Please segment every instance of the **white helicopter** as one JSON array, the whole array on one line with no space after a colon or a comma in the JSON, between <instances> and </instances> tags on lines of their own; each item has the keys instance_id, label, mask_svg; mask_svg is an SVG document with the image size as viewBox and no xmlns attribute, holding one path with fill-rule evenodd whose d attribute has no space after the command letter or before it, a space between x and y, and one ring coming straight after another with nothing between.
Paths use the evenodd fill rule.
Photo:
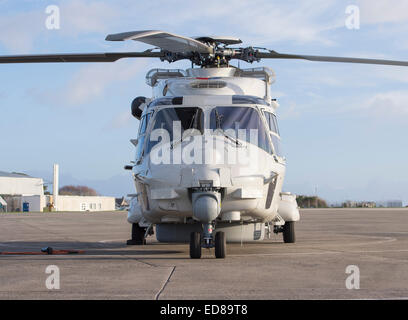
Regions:
<instances>
[{"instance_id":1,"label":"white helicopter","mask_svg":"<svg viewBox=\"0 0 408 320\"><path fill-rule=\"evenodd\" d=\"M136 191L132 196L127 221L132 224L132 237L126 244L133 245L142 245L155 226L156 239L161 242L190 242L190 258L201 258L202 248L215 248L215 258L224 258L226 254L226 242L242 242L261 241L273 232L278 233L282 232L284 243L295 243L295 223L300 217L295 195L282 191L285 172L285 158L281 155L279 133L276 116L277 102L270 96L270 86L276 77L270 68L240 69L229 64L234 59L251 63L266 59L300 59L312 61L340 62L408 66L408 62L402 61L285 54L261 48L231 46L243 43L240 39L229 37L204 37L190 38L162 31L148 30L107 35L106 41L137 40L156 47L142 52L67 54L0 56L0 63L87 62L113 62L122 58L154 57L169 63L185 59L190 60L193 66L188 70L172 69L154 69L147 72L146 80L153 90L152 98L136 97L131 106L132 115L140 121L138 138L130 141L136 146L136 159L124 169L132 170Z\"/></svg>"}]
</instances>

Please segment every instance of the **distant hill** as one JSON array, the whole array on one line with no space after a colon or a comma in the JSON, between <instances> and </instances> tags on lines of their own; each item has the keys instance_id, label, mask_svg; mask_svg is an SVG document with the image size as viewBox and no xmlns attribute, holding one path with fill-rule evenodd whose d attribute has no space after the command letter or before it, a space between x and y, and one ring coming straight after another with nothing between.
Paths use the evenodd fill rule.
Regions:
<instances>
[{"instance_id":1,"label":"distant hill","mask_svg":"<svg viewBox=\"0 0 408 320\"><path fill-rule=\"evenodd\" d=\"M298 206L302 208L327 208L328 206L325 200L320 198L316 196L312 196L298 195L296 199Z\"/></svg>"}]
</instances>

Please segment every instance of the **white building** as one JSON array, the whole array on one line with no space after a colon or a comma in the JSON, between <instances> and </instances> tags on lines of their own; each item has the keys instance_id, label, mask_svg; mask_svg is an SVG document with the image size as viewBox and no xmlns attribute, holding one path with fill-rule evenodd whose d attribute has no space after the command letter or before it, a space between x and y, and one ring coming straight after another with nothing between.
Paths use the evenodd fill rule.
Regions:
<instances>
[{"instance_id":1,"label":"white building","mask_svg":"<svg viewBox=\"0 0 408 320\"><path fill-rule=\"evenodd\" d=\"M58 195L58 211L115 211L115 197L91 196L64 196Z\"/></svg>"},{"instance_id":2,"label":"white building","mask_svg":"<svg viewBox=\"0 0 408 320\"><path fill-rule=\"evenodd\" d=\"M58 195L58 166L54 166L54 192L55 196L51 195L44 195L43 183L43 179L39 178L34 178L24 174L14 173L8 173L0 171L0 211L30 211L41 212L50 208L50 204L58 211L115 211L115 197L93 196L70 196Z\"/></svg>"},{"instance_id":3,"label":"white building","mask_svg":"<svg viewBox=\"0 0 408 320\"><path fill-rule=\"evenodd\" d=\"M0 206L2 211L23 211L25 209L29 211L34 211L34 209L30 209L30 203L23 198L37 197L40 199L44 198L43 183L43 179L39 178L35 178L25 174L19 173L9 173L0 171ZM42 211L41 205L41 200L35 207L35 211ZM42 202L45 203L45 198Z\"/></svg>"},{"instance_id":4,"label":"white building","mask_svg":"<svg viewBox=\"0 0 408 320\"><path fill-rule=\"evenodd\" d=\"M400 200L389 200L388 202L387 200L386 206L389 208L400 208L404 205L402 205L402 201Z\"/></svg>"},{"instance_id":5,"label":"white building","mask_svg":"<svg viewBox=\"0 0 408 320\"><path fill-rule=\"evenodd\" d=\"M24 174L18 173L9 173L0 171L0 195L7 195L11 196L18 195L44 195L43 186L43 179L39 178L34 178L30 176Z\"/></svg>"}]
</instances>

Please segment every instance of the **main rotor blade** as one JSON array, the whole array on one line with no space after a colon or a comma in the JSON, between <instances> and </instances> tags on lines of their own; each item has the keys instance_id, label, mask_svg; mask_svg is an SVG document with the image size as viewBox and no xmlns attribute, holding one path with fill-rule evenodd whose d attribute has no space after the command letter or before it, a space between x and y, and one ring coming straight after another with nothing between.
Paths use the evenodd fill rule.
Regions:
<instances>
[{"instance_id":1,"label":"main rotor blade","mask_svg":"<svg viewBox=\"0 0 408 320\"><path fill-rule=\"evenodd\" d=\"M194 39L162 31L156 30L146 30L142 31L134 31L108 35L106 38L107 41L116 41L133 40L143 42L155 46L159 47L170 52L176 53L187 52L209 53L213 53L213 48L204 43Z\"/></svg>"},{"instance_id":2,"label":"main rotor blade","mask_svg":"<svg viewBox=\"0 0 408 320\"><path fill-rule=\"evenodd\" d=\"M355 63L368 64L388 65L403 66L408 66L408 61L385 60L381 59L369 59L361 58L339 57L324 56L304 55L284 54L274 51L269 52L256 52L256 58L289 59L300 59L312 61L329 62Z\"/></svg>"},{"instance_id":3,"label":"main rotor blade","mask_svg":"<svg viewBox=\"0 0 408 320\"><path fill-rule=\"evenodd\" d=\"M148 51L144 52L136 52L114 53L96 53L74 54L56 54L34 55L22 55L0 56L0 63L33 63L74 62L113 62L123 58L130 58L153 57L162 57L165 55L161 52L151 52Z\"/></svg>"}]
</instances>

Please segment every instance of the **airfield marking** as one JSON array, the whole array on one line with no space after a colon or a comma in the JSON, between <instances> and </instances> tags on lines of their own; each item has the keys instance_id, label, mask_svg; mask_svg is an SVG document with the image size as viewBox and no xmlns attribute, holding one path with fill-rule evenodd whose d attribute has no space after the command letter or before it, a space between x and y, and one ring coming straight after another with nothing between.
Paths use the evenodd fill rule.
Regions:
<instances>
[{"instance_id":1,"label":"airfield marking","mask_svg":"<svg viewBox=\"0 0 408 320\"><path fill-rule=\"evenodd\" d=\"M115 239L111 240L103 240L97 241L100 243L108 243L118 241L125 241L122 239Z\"/></svg>"},{"instance_id":2,"label":"airfield marking","mask_svg":"<svg viewBox=\"0 0 408 320\"><path fill-rule=\"evenodd\" d=\"M41 215L42 219L32 219L28 216L17 217L4 224L1 232L0 251L21 249L27 245L40 245L43 241L52 246L66 244L84 246L78 249L90 250L83 256L34 256L5 256L0 274L2 279L13 278L14 282L6 282L0 293L2 298L50 298L49 294L38 290L31 275L41 266L41 273L50 260L62 267L73 282L69 289L50 299L78 297L77 286L81 286L82 297L109 298L116 297L154 299L159 300L184 297L187 293L190 298L218 298L227 297L244 299L285 298L291 299L323 297L329 299L371 298L376 300L407 299L408 293L406 283L408 275L405 265L408 258L408 234L405 227L408 216L404 212L389 209L391 223L379 228L378 221L370 221L354 230L345 229L348 225L353 226L353 221L350 217L362 215L363 210L345 215L333 212L335 218L345 222L339 225L331 220L331 210L323 220L319 210L306 215L298 227L298 242L294 244L284 244L280 235L271 234L271 239L262 242L245 244L242 249L239 243L230 244L231 250L225 261L215 261L214 256L206 255L201 262L191 261L188 257L188 244L162 244L151 238L145 247L127 247L125 241L129 235L128 229L123 224L122 215L99 214L104 219L108 219L116 228L107 234L104 222L95 224L94 216L62 214L63 219L47 220L52 214ZM364 263L366 276L373 276L365 289L356 294L345 293L344 289L334 290L336 273L343 278L344 270L334 270L342 260L358 265ZM290 279L290 284L281 284L277 287L270 286L258 279L265 276L272 282L269 272L270 261L277 259L291 263L299 261L315 261L309 268L300 268ZM205 277L195 277L194 273L204 271L207 265L221 272L216 275L217 292ZM131 280L122 279L117 285L111 277L106 281L106 274L125 265L130 267L122 269ZM232 283L236 278L235 271L243 266L249 271L248 277L240 282ZM92 234L77 232L77 224L89 226ZM287 263L275 264L278 272L285 272ZM84 288L80 277L92 275ZM386 219L384 213L373 211L369 214ZM140 282L145 286L136 292L133 285ZM308 230L317 223L322 223L322 228ZM67 241L67 236L74 238L76 242ZM21 267L24 273L15 273ZM74 267L82 268L80 272L75 271ZM94 269L95 264L102 267ZM25 226L21 221L29 223ZM14 224L17 229L13 231ZM314 269L316 273L310 274Z\"/></svg>"},{"instance_id":3,"label":"airfield marking","mask_svg":"<svg viewBox=\"0 0 408 320\"><path fill-rule=\"evenodd\" d=\"M381 250L367 251L363 250L357 251L332 251L310 252L304 252L282 253L264 253L266 254L259 253L237 254L230 254L227 256L231 257L235 257L254 256L278 256L285 255L283 256L300 255L313 255L334 254L343 254L352 253L350 254L357 253L380 253L401 252L408 252L408 250L402 250L404 249L400 250Z\"/></svg>"},{"instance_id":4,"label":"airfield marking","mask_svg":"<svg viewBox=\"0 0 408 320\"><path fill-rule=\"evenodd\" d=\"M281 256L311 255L333 254L356 253L372 253L393 252L391 251L401 252L408 251L404 249L398 250L386 250L380 251L382 250L370 251L363 250L353 251L342 251L333 249L335 250L316 251L310 252L293 252L271 253L258 253L236 254L229 254L228 256L232 257L255 256ZM335 247L355 246L359 246L381 244L391 242L398 240L396 238L388 237L382 237L384 240L380 240L376 241L359 243L354 243L338 245L331 245ZM358 237L381 238L381 237L371 236L365 236L358 235ZM322 250L320 249L314 249L317 250ZM313 249L315 248L310 248Z\"/></svg>"},{"instance_id":5,"label":"airfield marking","mask_svg":"<svg viewBox=\"0 0 408 320\"><path fill-rule=\"evenodd\" d=\"M168 277L165 282L162 286L158 293L156 294L154 299L158 301L161 294L164 290L168 283L169 283L170 279L175 271L176 267L177 266L173 266L173 267Z\"/></svg>"},{"instance_id":6,"label":"airfield marking","mask_svg":"<svg viewBox=\"0 0 408 320\"><path fill-rule=\"evenodd\" d=\"M360 235L356 235L356 237L376 238L383 238L386 240L380 240L371 242L355 243L341 244L343 245L335 245L338 246L355 246L362 245L362 246L374 244L382 244L384 243L396 241L398 239L391 237L386 237L372 236Z\"/></svg>"}]
</instances>

